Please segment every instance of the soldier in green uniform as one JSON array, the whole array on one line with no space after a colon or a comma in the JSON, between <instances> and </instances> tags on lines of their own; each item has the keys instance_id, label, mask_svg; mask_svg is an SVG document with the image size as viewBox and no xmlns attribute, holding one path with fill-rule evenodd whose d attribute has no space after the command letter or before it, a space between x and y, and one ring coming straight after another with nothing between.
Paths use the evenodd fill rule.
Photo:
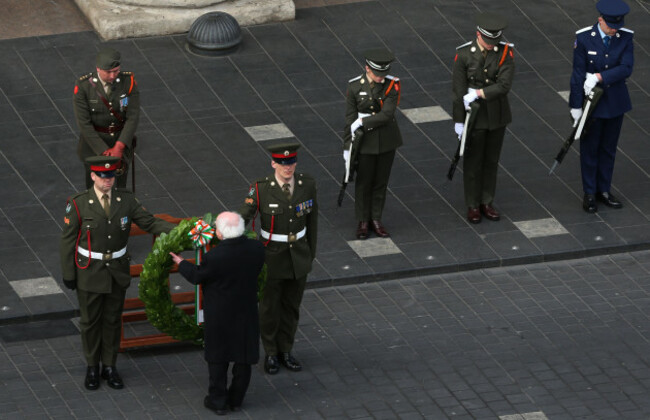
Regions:
<instances>
[{"instance_id":1,"label":"soldier in green uniform","mask_svg":"<svg viewBox=\"0 0 650 420\"><path fill-rule=\"evenodd\" d=\"M402 137L394 115L399 103L401 88L399 79L387 74L394 59L393 53L385 49L374 49L365 52L365 73L350 80L347 91L344 138L344 159L351 159L347 154L353 134L359 128L363 128L363 135L360 140L357 173L355 184L355 216L358 222L356 237L360 239L368 239L369 227L380 237L390 237L381 222L390 173L397 148L402 145Z\"/></svg>"},{"instance_id":2,"label":"soldier in green uniform","mask_svg":"<svg viewBox=\"0 0 650 420\"><path fill-rule=\"evenodd\" d=\"M254 219L259 212L261 223L261 240L265 246L265 262L267 266L267 281L259 307L261 340L266 354L264 368L268 374L277 374L280 363L292 372L301 370L301 364L291 354L299 319L299 310L308 274L311 270L316 251L318 210L316 185L313 178L305 174L295 173L299 143L276 144L268 148L272 157L271 165L275 173L258 180L252 185L243 205L239 210L246 223Z\"/></svg>"},{"instance_id":3,"label":"soldier in green uniform","mask_svg":"<svg viewBox=\"0 0 650 420\"><path fill-rule=\"evenodd\" d=\"M514 75L513 45L500 41L507 21L496 14L486 13L477 16L476 20L477 26L476 39L458 47L454 63L452 79L453 99L453 118L456 134L460 137L464 128L465 115L470 103L477 100L480 106L472 132L467 134L467 143L463 165L463 174L465 199L468 210L468 220L472 223L479 223L482 215L490 220L497 221L501 217L493 205L495 193L498 164L507 124L511 122L511 113L507 95L511 88Z\"/></svg>"},{"instance_id":4,"label":"soldier in green uniform","mask_svg":"<svg viewBox=\"0 0 650 420\"><path fill-rule=\"evenodd\" d=\"M132 221L148 233L157 234L170 231L176 226L155 217L146 211L130 191L121 189L114 189L115 175L119 158L106 156L89 157L86 162L91 170L92 187L71 197L66 205L60 249L63 283L68 289L76 290L79 303L81 335L84 353L88 366L84 384L87 389L96 390L99 386L99 361L103 366L101 376L111 388L122 389L124 384L115 367L121 332L121 316L126 290L130 284L130 259L126 248Z\"/></svg>"},{"instance_id":5,"label":"soldier in green uniform","mask_svg":"<svg viewBox=\"0 0 650 420\"><path fill-rule=\"evenodd\" d=\"M128 167L133 156L133 141L139 120L140 106L139 93L133 73L120 71L120 53L112 48L105 48L98 53L96 59L96 71L83 76L76 82L73 98L73 109L80 132L80 140L78 146L78 154L83 163L89 156L115 156L121 159L117 174L117 186L121 188L126 187ZM90 188L93 184L88 166L86 164L86 187Z\"/></svg>"}]
</instances>

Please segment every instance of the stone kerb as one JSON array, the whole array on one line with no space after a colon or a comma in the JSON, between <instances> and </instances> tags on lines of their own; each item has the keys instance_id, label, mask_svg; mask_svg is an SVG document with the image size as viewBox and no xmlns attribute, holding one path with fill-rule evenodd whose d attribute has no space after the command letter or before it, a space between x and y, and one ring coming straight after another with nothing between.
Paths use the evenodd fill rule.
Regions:
<instances>
[{"instance_id":1,"label":"stone kerb","mask_svg":"<svg viewBox=\"0 0 650 420\"><path fill-rule=\"evenodd\" d=\"M203 14L216 11L224 12L234 17L241 26L283 21L295 19L295 6L292 0L75 0L76 4L86 16L102 39L106 40L135 37L175 34L187 32L194 21Z\"/></svg>"}]
</instances>

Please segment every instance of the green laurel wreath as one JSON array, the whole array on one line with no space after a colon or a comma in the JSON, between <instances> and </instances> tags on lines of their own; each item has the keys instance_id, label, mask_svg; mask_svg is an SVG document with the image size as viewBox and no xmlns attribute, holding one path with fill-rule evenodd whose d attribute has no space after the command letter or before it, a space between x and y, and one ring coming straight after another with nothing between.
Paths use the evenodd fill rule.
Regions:
<instances>
[{"instance_id":1,"label":"green laurel wreath","mask_svg":"<svg viewBox=\"0 0 650 420\"><path fill-rule=\"evenodd\" d=\"M194 249L192 241L188 234L199 219L195 217L189 220L183 220L167 234L163 233L156 239L151 251L144 262L139 284L139 296L145 305L145 312L150 323L160 331L179 341L187 341L199 345L203 345L203 325L196 325L195 317L187 314L172 302L168 281L173 262L169 252L173 252L179 254L184 251ZM261 299L266 280L266 266L264 266L258 277L258 300ZM208 213L202 217L206 223L212 224L214 220L212 214ZM246 231L246 235L254 240L256 236L255 232ZM219 241L216 235L209 244L213 246L217 245Z\"/></svg>"}]
</instances>

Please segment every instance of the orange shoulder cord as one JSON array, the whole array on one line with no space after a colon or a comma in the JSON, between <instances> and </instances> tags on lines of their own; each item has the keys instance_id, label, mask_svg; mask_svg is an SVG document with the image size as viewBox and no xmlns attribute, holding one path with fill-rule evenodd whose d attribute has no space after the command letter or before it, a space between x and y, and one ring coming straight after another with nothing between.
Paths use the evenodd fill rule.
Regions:
<instances>
[{"instance_id":1,"label":"orange shoulder cord","mask_svg":"<svg viewBox=\"0 0 650 420\"><path fill-rule=\"evenodd\" d=\"M391 81L383 97L387 97L389 93L395 84L395 89L398 93L398 96L397 105L398 107L400 101L401 93L399 86L399 81L396 85L395 80L396 79L391 79ZM380 99L380 106L383 107L383 99Z\"/></svg>"},{"instance_id":2,"label":"orange shoulder cord","mask_svg":"<svg viewBox=\"0 0 650 420\"><path fill-rule=\"evenodd\" d=\"M502 56L499 62L498 66L500 67L504 62L508 52L509 46L510 45L506 44L503 51ZM512 57L512 54L511 55Z\"/></svg>"},{"instance_id":3,"label":"orange shoulder cord","mask_svg":"<svg viewBox=\"0 0 650 420\"><path fill-rule=\"evenodd\" d=\"M130 79L131 77L131 82L130 87L128 93L130 95L132 91L134 84L134 77L131 73Z\"/></svg>"}]
</instances>

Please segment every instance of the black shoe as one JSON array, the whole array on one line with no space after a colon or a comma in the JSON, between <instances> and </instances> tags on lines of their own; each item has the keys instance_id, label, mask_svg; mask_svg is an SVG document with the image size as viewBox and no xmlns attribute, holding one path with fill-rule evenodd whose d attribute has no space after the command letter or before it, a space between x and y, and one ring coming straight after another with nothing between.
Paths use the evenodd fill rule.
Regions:
<instances>
[{"instance_id":1,"label":"black shoe","mask_svg":"<svg viewBox=\"0 0 650 420\"><path fill-rule=\"evenodd\" d=\"M120 389L124 388L124 384L115 366L103 366L101 377L107 381L107 385L114 389Z\"/></svg>"},{"instance_id":2,"label":"black shoe","mask_svg":"<svg viewBox=\"0 0 650 420\"><path fill-rule=\"evenodd\" d=\"M278 357L274 355L272 356L267 355L265 359L264 366L264 368L265 372L271 375L277 374L279 370L279 364Z\"/></svg>"},{"instance_id":3,"label":"black shoe","mask_svg":"<svg viewBox=\"0 0 650 420\"><path fill-rule=\"evenodd\" d=\"M594 213L597 211L597 207L594 195L592 194L585 194L583 200L583 210L589 213Z\"/></svg>"},{"instance_id":4,"label":"black shoe","mask_svg":"<svg viewBox=\"0 0 650 420\"><path fill-rule=\"evenodd\" d=\"M218 407L211 402L209 396L204 397L204 406L214 412L218 415L225 415L229 412L228 411L225 407Z\"/></svg>"},{"instance_id":5,"label":"black shoe","mask_svg":"<svg viewBox=\"0 0 650 420\"><path fill-rule=\"evenodd\" d=\"M88 366L86 375L84 383L85 388L89 390L98 390L100 383L99 366Z\"/></svg>"},{"instance_id":6,"label":"black shoe","mask_svg":"<svg viewBox=\"0 0 650 420\"><path fill-rule=\"evenodd\" d=\"M605 192L596 194L596 199L601 202L605 204L607 206L615 209L619 209L622 208L622 203L614 196L610 193Z\"/></svg>"},{"instance_id":7,"label":"black shoe","mask_svg":"<svg viewBox=\"0 0 650 420\"><path fill-rule=\"evenodd\" d=\"M281 364L287 368L288 369L295 372L303 370L302 369L302 367L299 361L294 358L290 353L286 352L287 353L282 353L280 359Z\"/></svg>"}]
</instances>

